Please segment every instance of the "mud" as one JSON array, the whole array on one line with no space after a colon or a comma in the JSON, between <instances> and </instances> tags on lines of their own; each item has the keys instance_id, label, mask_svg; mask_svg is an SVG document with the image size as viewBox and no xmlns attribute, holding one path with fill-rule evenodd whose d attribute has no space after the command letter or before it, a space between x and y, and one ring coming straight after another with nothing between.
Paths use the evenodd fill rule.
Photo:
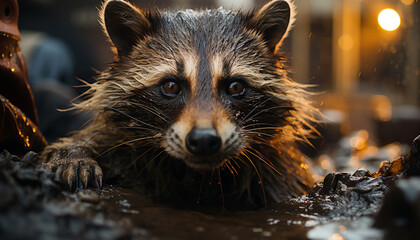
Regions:
<instances>
[{"instance_id":1,"label":"mud","mask_svg":"<svg viewBox=\"0 0 420 240\"><path fill-rule=\"evenodd\" d=\"M418 186L420 180L414 175L419 175L419 159L420 139L417 138L409 155L383 164L378 172L372 174L366 170L359 170L352 174L344 173L329 173L308 195L282 202L257 211L230 211L220 208L207 208L195 205L194 210L178 209L157 203L137 190L108 185L99 191L86 190L73 193L62 191L52 175L42 169L36 153L30 152L21 158L11 155L6 151L0 152L0 239L331 239L377 239L390 238L400 231L405 232L408 237L418 235L420 210L419 200L420 190Z\"/></svg>"}]
</instances>

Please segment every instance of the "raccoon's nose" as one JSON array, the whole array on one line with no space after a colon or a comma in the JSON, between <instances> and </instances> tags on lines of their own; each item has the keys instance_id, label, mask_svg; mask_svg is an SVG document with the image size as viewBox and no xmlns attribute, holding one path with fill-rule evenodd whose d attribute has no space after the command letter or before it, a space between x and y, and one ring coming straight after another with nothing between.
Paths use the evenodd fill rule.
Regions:
<instances>
[{"instance_id":1,"label":"raccoon's nose","mask_svg":"<svg viewBox=\"0 0 420 240\"><path fill-rule=\"evenodd\" d=\"M186 146L189 151L193 154L197 156L207 156L215 153L219 151L221 147L222 143L221 138L218 133L214 128L193 128L188 134L186 138Z\"/></svg>"}]
</instances>

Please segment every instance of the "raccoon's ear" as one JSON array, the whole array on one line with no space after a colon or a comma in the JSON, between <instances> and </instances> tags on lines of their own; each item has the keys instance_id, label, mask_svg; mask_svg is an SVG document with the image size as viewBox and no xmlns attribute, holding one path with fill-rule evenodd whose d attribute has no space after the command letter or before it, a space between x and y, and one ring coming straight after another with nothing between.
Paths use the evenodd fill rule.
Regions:
<instances>
[{"instance_id":1,"label":"raccoon's ear","mask_svg":"<svg viewBox=\"0 0 420 240\"><path fill-rule=\"evenodd\" d=\"M105 33L116 48L120 56L124 56L129 54L135 44L149 33L151 29L151 23L142 12L129 3L122 0L109 0L104 2L102 9L100 13L102 26Z\"/></svg>"},{"instance_id":2,"label":"raccoon's ear","mask_svg":"<svg viewBox=\"0 0 420 240\"><path fill-rule=\"evenodd\" d=\"M276 46L280 45L282 41L287 35L291 28L294 20L294 6L291 0L273 0L265 5L257 12L252 17L250 21L252 26L258 31L262 33L263 37L271 51L275 53L276 51Z\"/></svg>"}]
</instances>

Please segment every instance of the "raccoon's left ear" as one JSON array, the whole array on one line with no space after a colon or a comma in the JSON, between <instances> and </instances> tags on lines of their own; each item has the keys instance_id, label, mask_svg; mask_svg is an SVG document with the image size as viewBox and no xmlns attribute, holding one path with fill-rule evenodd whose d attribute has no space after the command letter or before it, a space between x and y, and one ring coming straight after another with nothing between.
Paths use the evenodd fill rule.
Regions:
<instances>
[{"instance_id":1,"label":"raccoon's left ear","mask_svg":"<svg viewBox=\"0 0 420 240\"><path fill-rule=\"evenodd\" d=\"M276 53L276 47L281 44L282 40L286 37L291 28L293 24L294 18L294 6L291 0L273 0L261 8L250 20L251 26L261 33L269 48L272 52Z\"/></svg>"}]
</instances>

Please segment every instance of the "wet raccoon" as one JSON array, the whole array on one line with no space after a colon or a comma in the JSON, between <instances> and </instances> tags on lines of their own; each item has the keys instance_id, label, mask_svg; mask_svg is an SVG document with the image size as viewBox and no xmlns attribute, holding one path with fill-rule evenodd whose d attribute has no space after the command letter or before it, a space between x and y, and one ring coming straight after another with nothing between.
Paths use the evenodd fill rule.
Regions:
<instances>
[{"instance_id":1,"label":"wet raccoon","mask_svg":"<svg viewBox=\"0 0 420 240\"><path fill-rule=\"evenodd\" d=\"M88 111L95 111L96 115L86 127L73 135L47 147L41 157L45 163L45 167L56 174L56 178L73 189L102 186L102 181L126 185L138 184L149 194L164 201L175 203L193 204L198 201L204 204L224 204L228 207L259 207L303 194L309 190L313 181L301 154L294 144L299 141L306 141L311 131L311 122L316 111L307 99L304 87L287 78L284 59L277 49L290 30L294 17L294 9L291 1L273 0L257 11L247 14L222 9L201 11L155 12L139 10L123 0L112 0L104 2L101 15L104 31L115 48L117 55L116 60L97 79L86 93L87 99L75 107Z\"/></svg>"}]
</instances>

